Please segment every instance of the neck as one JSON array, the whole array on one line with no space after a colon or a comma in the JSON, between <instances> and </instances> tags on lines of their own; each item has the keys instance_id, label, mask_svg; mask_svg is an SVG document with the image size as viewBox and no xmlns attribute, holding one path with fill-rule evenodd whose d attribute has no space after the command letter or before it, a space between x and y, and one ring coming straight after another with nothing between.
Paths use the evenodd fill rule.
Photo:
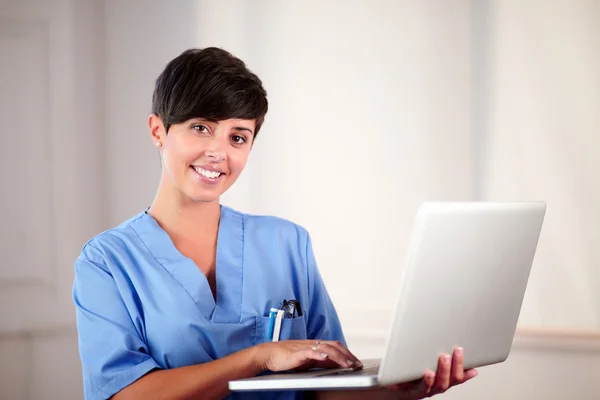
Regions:
<instances>
[{"instance_id":1,"label":"neck","mask_svg":"<svg viewBox=\"0 0 600 400\"><path fill-rule=\"evenodd\" d=\"M160 184L154 200L148 212L159 224L165 231L177 237L185 237L189 238L194 237L215 231L218 227L220 216L220 205L218 199L211 202L200 202L189 199L176 188L169 184L170 180L163 177Z\"/></svg>"}]
</instances>

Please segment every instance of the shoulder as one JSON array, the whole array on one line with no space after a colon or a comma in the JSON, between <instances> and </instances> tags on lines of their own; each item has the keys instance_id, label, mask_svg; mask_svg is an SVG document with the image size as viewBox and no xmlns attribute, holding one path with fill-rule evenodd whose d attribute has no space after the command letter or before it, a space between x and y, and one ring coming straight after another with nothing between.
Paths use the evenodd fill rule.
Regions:
<instances>
[{"instance_id":1,"label":"shoulder","mask_svg":"<svg viewBox=\"0 0 600 400\"><path fill-rule=\"evenodd\" d=\"M271 240L272 241L281 241L295 243L301 246L305 246L309 240L309 234L306 228L292 221L281 217L270 215L260 215L245 213L238 211L228 207L222 206L224 210L238 216L243 222L243 227L245 236Z\"/></svg>"},{"instance_id":2,"label":"shoulder","mask_svg":"<svg viewBox=\"0 0 600 400\"><path fill-rule=\"evenodd\" d=\"M297 236L305 236L309 234L303 226L284 218L271 215L259 215L241 212L225 206L221 207L229 213L236 215L243 220L244 230L262 231L274 234Z\"/></svg>"},{"instance_id":3,"label":"shoulder","mask_svg":"<svg viewBox=\"0 0 600 400\"><path fill-rule=\"evenodd\" d=\"M96 235L88 240L83 246L80 252L78 259L85 259L97 264L104 264L107 256L116 250L122 249L125 247L129 247L134 243L138 241L138 235L134 226L144 217L145 213L141 212L134 216L115 226Z\"/></svg>"}]
</instances>

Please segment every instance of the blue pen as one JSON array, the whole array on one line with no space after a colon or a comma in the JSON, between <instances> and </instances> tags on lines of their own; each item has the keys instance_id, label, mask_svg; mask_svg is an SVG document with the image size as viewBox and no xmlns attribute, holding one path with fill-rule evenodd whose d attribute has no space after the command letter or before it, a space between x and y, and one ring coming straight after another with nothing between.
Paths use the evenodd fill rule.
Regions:
<instances>
[{"instance_id":1,"label":"blue pen","mask_svg":"<svg viewBox=\"0 0 600 400\"><path fill-rule=\"evenodd\" d=\"M272 308L271 307L269 318L269 324L268 339L271 340L272 340L273 336L275 320L277 315L278 309Z\"/></svg>"}]
</instances>

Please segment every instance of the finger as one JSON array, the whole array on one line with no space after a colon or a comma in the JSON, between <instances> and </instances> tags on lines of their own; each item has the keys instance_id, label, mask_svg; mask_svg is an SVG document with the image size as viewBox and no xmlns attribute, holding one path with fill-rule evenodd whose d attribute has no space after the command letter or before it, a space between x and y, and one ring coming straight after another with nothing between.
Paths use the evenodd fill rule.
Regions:
<instances>
[{"instance_id":1,"label":"finger","mask_svg":"<svg viewBox=\"0 0 600 400\"><path fill-rule=\"evenodd\" d=\"M315 361L314 364L313 368L324 369L340 368L339 367L338 363L331 360L328 357L323 360L319 361Z\"/></svg>"},{"instance_id":2,"label":"finger","mask_svg":"<svg viewBox=\"0 0 600 400\"><path fill-rule=\"evenodd\" d=\"M297 354L301 359L298 361L303 362L305 362L311 360L321 361L325 361L329 359L329 355L326 353L320 350L314 350L311 348L305 348L300 350Z\"/></svg>"},{"instance_id":3,"label":"finger","mask_svg":"<svg viewBox=\"0 0 600 400\"><path fill-rule=\"evenodd\" d=\"M478 375L478 371L475 369L466 369L464 373L464 378L463 382L465 382L477 376Z\"/></svg>"},{"instance_id":4,"label":"finger","mask_svg":"<svg viewBox=\"0 0 600 400\"><path fill-rule=\"evenodd\" d=\"M449 354L442 354L438 360L438 366L436 374L433 392L442 393L447 390L450 384L451 360Z\"/></svg>"},{"instance_id":5,"label":"finger","mask_svg":"<svg viewBox=\"0 0 600 400\"><path fill-rule=\"evenodd\" d=\"M329 345L335 348L342 354L346 357L346 367L352 367L356 369L362 368L363 366L362 362L353 354L351 353L349 349L344 346L341 342L337 341L327 341L322 343Z\"/></svg>"},{"instance_id":6,"label":"finger","mask_svg":"<svg viewBox=\"0 0 600 400\"><path fill-rule=\"evenodd\" d=\"M412 393L418 391L422 392L424 387L424 378L416 380L393 384L386 386L388 390L396 391L400 391L404 393ZM433 371L430 371L432 376L434 375ZM432 381L433 383L433 378Z\"/></svg>"},{"instance_id":7,"label":"finger","mask_svg":"<svg viewBox=\"0 0 600 400\"><path fill-rule=\"evenodd\" d=\"M432 393L434 384L435 384L436 375L433 371L429 370L426 370L424 374L422 382L424 394L428 395Z\"/></svg>"},{"instance_id":8,"label":"finger","mask_svg":"<svg viewBox=\"0 0 600 400\"><path fill-rule=\"evenodd\" d=\"M461 347L457 347L454 352L452 359L452 363L450 381L451 385L462 383L464 380L464 351Z\"/></svg>"},{"instance_id":9,"label":"finger","mask_svg":"<svg viewBox=\"0 0 600 400\"><path fill-rule=\"evenodd\" d=\"M426 370L424 374L422 379L417 380L397 385L392 389L402 392L403 396L402 398L415 398L421 399L436 394L433 390L433 388L435 381L435 373L430 370Z\"/></svg>"},{"instance_id":10,"label":"finger","mask_svg":"<svg viewBox=\"0 0 600 400\"><path fill-rule=\"evenodd\" d=\"M290 369L290 370L302 372L304 371L308 371L314 368L316 368L315 366L319 365L320 361L315 360L311 359L307 360L304 356L301 356L301 360L298 366L291 368Z\"/></svg>"},{"instance_id":11,"label":"finger","mask_svg":"<svg viewBox=\"0 0 600 400\"><path fill-rule=\"evenodd\" d=\"M340 342L336 341L322 341L324 342L319 342L318 349L322 349L326 347L335 350L336 354L339 354L339 357L343 358L343 361L337 358L335 359L340 362L339 365L346 368L351 367L357 368L362 367L362 363Z\"/></svg>"},{"instance_id":12,"label":"finger","mask_svg":"<svg viewBox=\"0 0 600 400\"><path fill-rule=\"evenodd\" d=\"M346 368L352 367L354 365L354 361L350 360L347 354L339 350L336 346L331 344L328 342L321 342L317 348L317 352L323 352L327 354L329 359L336 362L340 366Z\"/></svg>"},{"instance_id":13,"label":"finger","mask_svg":"<svg viewBox=\"0 0 600 400\"><path fill-rule=\"evenodd\" d=\"M432 394L432 388L434 384L435 380L435 373L430 370L426 370L422 378L417 380L401 383L394 384L386 386L388 390L401 392L403 397L401 398L419 398L430 397L427 395Z\"/></svg>"}]
</instances>

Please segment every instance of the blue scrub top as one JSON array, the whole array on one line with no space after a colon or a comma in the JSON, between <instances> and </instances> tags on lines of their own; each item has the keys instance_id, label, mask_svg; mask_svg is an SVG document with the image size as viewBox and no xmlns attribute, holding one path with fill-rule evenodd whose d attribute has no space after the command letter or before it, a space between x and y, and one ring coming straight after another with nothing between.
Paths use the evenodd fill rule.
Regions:
<instances>
[{"instance_id":1,"label":"blue scrub top","mask_svg":"<svg viewBox=\"0 0 600 400\"><path fill-rule=\"evenodd\" d=\"M107 399L153 369L167 369L209 362L268 340L269 312L271 307L279 308L284 300L296 299L301 303L303 316L283 319L280 339L316 339L345 341L339 320L316 265L309 235L302 227L280 218L243 214L221 205L216 258L216 302L205 276L195 263L178 251L168 235L148 213L142 212L122 224L95 237L85 245L76 261L73 294L76 310L85 399ZM233 393L228 399L301 399L303 394L295 392L257 392L253 393Z\"/></svg>"}]
</instances>

